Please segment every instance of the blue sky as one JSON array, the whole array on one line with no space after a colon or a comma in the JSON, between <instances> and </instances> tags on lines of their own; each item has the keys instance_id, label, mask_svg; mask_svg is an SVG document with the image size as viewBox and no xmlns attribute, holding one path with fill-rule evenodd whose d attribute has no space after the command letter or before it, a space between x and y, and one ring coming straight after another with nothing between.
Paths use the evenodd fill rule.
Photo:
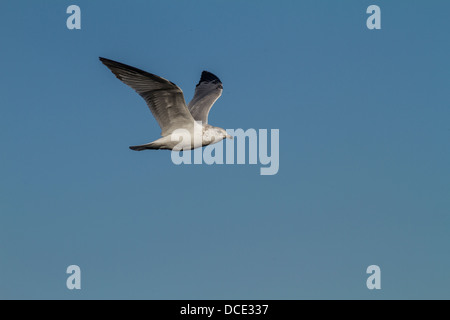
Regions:
<instances>
[{"instance_id":1,"label":"blue sky","mask_svg":"<svg viewBox=\"0 0 450 320\"><path fill-rule=\"evenodd\" d=\"M450 187L450 101L448 86L450 48L447 1L105 1L3 1L0 12L0 92L1 102L0 113L0 299L246 299L449 299ZM97 60L101 56L129 64L169 79L183 89L186 99L190 101L202 70L214 72L223 82L224 92L210 113L210 123L225 128L280 129L280 170L276 176L259 176L259 165L173 165L168 151L132 152L127 146L149 142L159 136L160 130L144 101ZM66 287L66 267L75 263L82 269L82 291L69 291ZM366 267L373 264L382 267L382 290L372 292L366 288ZM66 8L72 4L81 6L82 30L66 29ZM381 6L382 30L368 30L366 8L373 3Z\"/></svg>"}]
</instances>

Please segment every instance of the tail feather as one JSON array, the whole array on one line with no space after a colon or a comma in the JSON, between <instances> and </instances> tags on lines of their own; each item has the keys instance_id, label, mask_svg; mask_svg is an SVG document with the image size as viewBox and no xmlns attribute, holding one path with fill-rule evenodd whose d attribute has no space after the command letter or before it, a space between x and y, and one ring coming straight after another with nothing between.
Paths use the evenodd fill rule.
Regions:
<instances>
[{"instance_id":1,"label":"tail feather","mask_svg":"<svg viewBox=\"0 0 450 320\"><path fill-rule=\"evenodd\" d=\"M171 149L170 142L171 144L170 136L166 136L168 137L163 137L159 139L143 145L131 146L130 145L130 149L136 151L140 151L150 149L156 149L154 150L163 149Z\"/></svg>"},{"instance_id":2,"label":"tail feather","mask_svg":"<svg viewBox=\"0 0 450 320\"><path fill-rule=\"evenodd\" d=\"M149 143L147 144L135 146L130 146L129 148L132 150L136 151L140 151L148 149L160 149L160 147L155 145L154 143Z\"/></svg>"}]
</instances>

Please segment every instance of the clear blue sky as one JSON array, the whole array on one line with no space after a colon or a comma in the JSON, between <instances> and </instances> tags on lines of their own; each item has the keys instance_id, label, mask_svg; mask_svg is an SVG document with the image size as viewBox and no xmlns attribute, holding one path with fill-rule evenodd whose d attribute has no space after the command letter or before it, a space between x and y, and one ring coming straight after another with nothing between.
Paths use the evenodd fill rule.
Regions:
<instances>
[{"instance_id":1,"label":"clear blue sky","mask_svg":"<svg viewBox=\"0 0 450 320\"><path fill-rule=\"evenodd\" d=\"M53 299L307 299L385 299L450 298L450 170L449 23L450 1L101 1L54 1L3 1L0 12L0 162L0 298ZM225 128L280 129L280 172L274 176L260 176L258 165L173 165L168 151L132 152L127 146L149 142L159 136L160 130L142 99L98 61L99 56L117 60L165 77L181 87L189 101L203 69L220 76L225 91L210 113L210 123ZM82 269L82 291L66 290L66 267L75 263ZM369 291L366 287L366 268L374 263L382 269L382 291ZM378 3L382 12L382 30L370 31L366 28L366 7ZM82 7L82 30L66 29L66 8L73 3Z\"/></svg>"}]
</instances>

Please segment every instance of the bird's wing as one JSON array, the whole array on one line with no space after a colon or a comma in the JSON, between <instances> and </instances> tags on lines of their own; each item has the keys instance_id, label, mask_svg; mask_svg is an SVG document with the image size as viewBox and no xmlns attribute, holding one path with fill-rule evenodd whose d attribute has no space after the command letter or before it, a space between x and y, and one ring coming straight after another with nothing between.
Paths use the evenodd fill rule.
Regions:
<instances>
[{"instance_id":1,"label":"bird's wing","mask_svg":"<svg viewBox=\"0 0 450 320\"><path fill-rule=\"evenodd\" d=\"M186 106L182 90L175 84L165 79L155 75L121 63L100 57L101 62L107 66L116 76L120 80L135 90L145 100L153 115L159 124L162 130L162 136L166 136L179 128L187 128L193 124L194 120Z\"/></svg>"},{"instance_id":2,"label":"bird's wing","mask_svg":"<svg viewBox=\"0 0 450 320\"><path fill-rule=\"evenodd\" d=\"M211 108L218 98L221 96L223 89L222 83L218 77L211 73L206 71L203 71L199 82L196 87L195 93L193 98L188 105L188 108L193 117L197 121L202 121L205 125L208 121L208 115Z\"/></svg>"}]
</instances>

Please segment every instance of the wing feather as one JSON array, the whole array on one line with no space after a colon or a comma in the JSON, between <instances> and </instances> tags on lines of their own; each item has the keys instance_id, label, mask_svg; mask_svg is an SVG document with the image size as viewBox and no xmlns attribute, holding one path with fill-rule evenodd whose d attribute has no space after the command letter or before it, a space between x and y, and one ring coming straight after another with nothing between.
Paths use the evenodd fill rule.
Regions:
<instances>
[{"instance_id":1,"label":"wing feather","mask_svg":"<svg viewBox=\"0 0 450 320\"><path fill-rule=\"evenodd\" d=\"M163 78L128 65L104 58L100 58L101 62L109 68L117 78L135 90L146 102L153 115L157 121L162 130L162 136L166 136L176 129L191 126L194 120L186 105L183 93L181 89L173 83Z\"/></svg>"},{"instance_id":2,"label":"wing feather","mask_svg":"<svg viewBox=\"0 0 450 320\"><path fill-rule=\"evenodd\" d=\"M208 116L209 112L213 105L222 94L223 88L222 83L218 77L211 73L206 71L203 71L199 82L196 87L195 93L193 98L188 105L188 108L191 114L196 121L201 121L205 124L208 123Z\"/></svg>"}]
</instances>

